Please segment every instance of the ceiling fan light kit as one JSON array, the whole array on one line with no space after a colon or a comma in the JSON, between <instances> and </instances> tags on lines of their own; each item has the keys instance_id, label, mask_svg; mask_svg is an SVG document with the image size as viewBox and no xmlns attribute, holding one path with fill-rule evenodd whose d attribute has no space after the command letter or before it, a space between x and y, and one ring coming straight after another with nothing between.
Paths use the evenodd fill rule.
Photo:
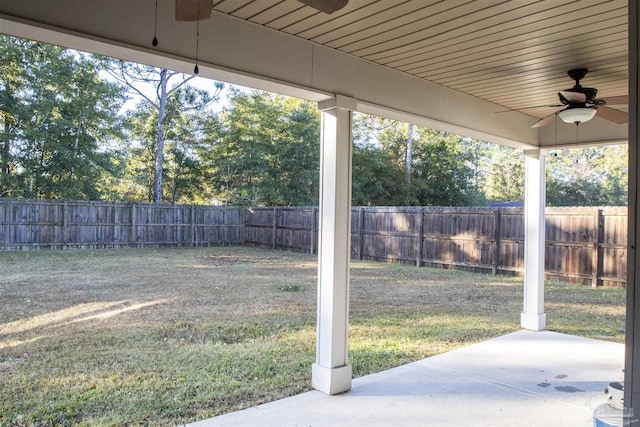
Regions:
<instances>
[{"instance_id":1,"label":"ceiling fan light kit","mask_svg":"<svg viewBox=\"0 0 640 427\"><path fill-rule=\"evenodd\" d=\"M577 107L575 108L568 108L557 113L560 119L567 123L576 124L583 123L588 121L592 119L596 114L597 110L593 108L583 107Z\"/></svg>"}]
</instances>

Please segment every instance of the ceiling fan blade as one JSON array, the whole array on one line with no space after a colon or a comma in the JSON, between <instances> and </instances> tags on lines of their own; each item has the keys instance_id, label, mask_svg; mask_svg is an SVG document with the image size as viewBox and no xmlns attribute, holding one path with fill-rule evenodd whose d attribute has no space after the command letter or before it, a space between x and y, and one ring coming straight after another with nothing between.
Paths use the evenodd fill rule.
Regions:
<instances>
[{"instance_id":1,"label":"ceiling fan blade","mask_svg":"<svg viewBox=\"0 0 640 427\"><path fill-rule=\"evenodd\" d=\"M561 99L563 98L572 103L585 103L587 99L586 95L584 93L568 91L561 91L560 90L559 95Z\"/></svg>"},{"instance_id":2,"label":"ceiling fan blade","mask_svg":"<svg viewBox=\"0 0 640 427\"><path fill-rule=\"evenodd\" d=\"M597 109L597 116L616 123L621 124L628 122L628 113L623 111L608 107L604 106L599 106Z\"/></svg>"},{"instance_id":3,"label":"ceiling fan blade","mask_svg":"<svg viewBox=\"0 0 640 427\"><path fill-rule=\"evenodd\" d=\"M208 19L210 18L212 9L212 4L211 0L175 0L175 17L176 21L194 21Z\"/></svg>"},{"instance_id":4,"label":"ceiling fan blade","mask_svg":"<svg viewBox=\"0 0 640 427\"><path fill-rule=\"evenodd\" d=\"M536 128L544 126L552 122L555 118L557 114L558 113L553 113L549 115L540 120L530 127L532 128Z\"/></svg>"},{"instance_id":5,"label":"ceiling fan blade","mask_svg":"<svg viewBox=\"0 0 640 427\"><path fill-rule=\"evenodd\" d=\"M604 98L599 99L598 101L604 101L603 105L628 105L629 98L628 95L624 95L620 96L616 96Z\"/></svg>"},{"instance_id":6,"label":"ceiling fan blade","mask_svg":"<svg viewBox=\"0 0 640 427\"><path fill-rule=\"evenodd\" d=\"M306 5L325 13L330 14L345 7L349 0L297 0Z\"/></svg>"}]
</instances>

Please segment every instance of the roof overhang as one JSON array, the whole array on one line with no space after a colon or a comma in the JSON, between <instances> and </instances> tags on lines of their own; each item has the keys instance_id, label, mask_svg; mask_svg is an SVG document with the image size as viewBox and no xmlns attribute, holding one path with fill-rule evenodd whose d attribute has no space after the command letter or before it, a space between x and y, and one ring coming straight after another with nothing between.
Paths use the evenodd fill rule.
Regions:
<instances>
[{"instance_id":1,"label":"roof overhang","mask_svg":"<svg viewBox=\"0 0 640 427\"><path fill-rule=\"evenodd\" d=\"M357 111L385 116L508 146L525 149L577 145L575 126L563 123L538 129L530 129L536 118L516 111L498 114L504 107L488 101L340 51L317 43L219 12L214 10L211 19L200 26L200 36L198 61L200 76L319 102L340 94L355 99ZM21 0L0 3L0 33L31 39L104 55L190 73L195 61L195 23L175 21L172 7L159 7L157 24L159 44L155 49L151 44L154 33L154 4L150 1L110 0L59 0L52 2ZM624 142L627 138L627 126L613 124L597 118L580 126L580 143L601 144Z\"/></svg>"}]
</instances>

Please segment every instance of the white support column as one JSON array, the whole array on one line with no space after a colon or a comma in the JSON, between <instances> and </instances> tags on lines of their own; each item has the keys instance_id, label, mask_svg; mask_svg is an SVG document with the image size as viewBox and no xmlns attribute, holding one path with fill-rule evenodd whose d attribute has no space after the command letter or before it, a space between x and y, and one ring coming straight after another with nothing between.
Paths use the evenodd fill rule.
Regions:
<instances>
[{"instance_id":1,"label":"white support column","mask_svg":"<svg viewBox=\"0 0 640 427\"><path fill-rule=\"evenodd\" d=\"M348 362L348 330L351 192L352 145L351 132L352 112L355 108L355 100L338 95L335 99L319 103L319 108L322 112L321 127L320 204L319 243L317 338L316 360L312 368L312 386L316 389L330 395L338 394L351 389L352 370Z\"/></svg>"},{"instance_id":2,"label":"white support column","mask_svg":"<svg viewBox=\"0 0 640 427\"><path fill-rule=\"evenodd\" d=\"M524 261L525 266L524 279L524 307L521 316L521 328L537 331L544 330L546 326L546 315L544 311L544 273L545 251L545 194L546 190L545 177L545 154L538 150L526 150L525 155L525 248Z\"/></svg>"}]
</instances>

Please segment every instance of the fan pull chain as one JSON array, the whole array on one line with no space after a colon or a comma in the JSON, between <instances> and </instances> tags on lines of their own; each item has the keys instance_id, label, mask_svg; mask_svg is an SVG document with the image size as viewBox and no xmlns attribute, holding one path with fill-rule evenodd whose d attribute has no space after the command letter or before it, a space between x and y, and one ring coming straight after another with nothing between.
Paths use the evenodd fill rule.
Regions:
<instances>
[{"instance_id":1,"label":"fan pull chain","mask_svg":"<svg viewBox=\"0 0 640 427\"><path fill-rule=\"evenodd\" d=\"M558 122L558 113L555 113L554 128L554 134L556 148L557 150L558 140L557 134Z\"/></svg>"},{"instance_id":2,"label":"fan pull chain","mask_svg":"<svg viewBox=\"0 0 640 427\"><path fill-rule=\"evenodd\" d=\"M199 37L200 9L200 0L198 0L197 5L197 10L196 41L196 46L195 61L194 74L199 74L198 62L199 44Z\"/></svg>"},{"instance_id":3,"label":"fan pull chain","mask_svg":"<svg viewBox=\"0 0 640 427\"><path fill-rule=\"evenodd\" d=\"M154 28L154 36L152 42L152 46L154 47L158 46L157 31L157 26L158 6L158 1L156 0L155 3L155 9Z\"/></svg>"}]
</instances>

